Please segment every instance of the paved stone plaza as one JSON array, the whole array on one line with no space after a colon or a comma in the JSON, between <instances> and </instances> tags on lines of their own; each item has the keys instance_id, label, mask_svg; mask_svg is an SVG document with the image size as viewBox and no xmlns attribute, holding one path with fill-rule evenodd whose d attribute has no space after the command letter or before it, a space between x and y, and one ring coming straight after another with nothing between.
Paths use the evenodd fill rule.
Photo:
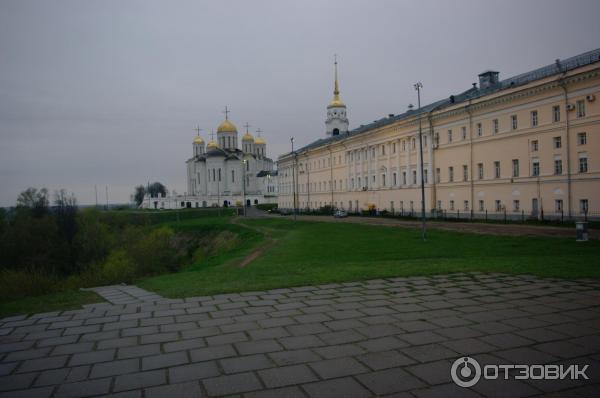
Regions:
<instances>
[{"instance_id":1,"label":"paved stone plaza","mask_svg":"<svg viewBox=\"0 0 600 398\"><path fill-rule=\"evenodd\" d=\"M70 311L10 317L0 320L0 397L77 397L81 396L162 397L244 396L249 397L352 397L389 396L403 397L498 396L514 397L554 394L558 396L600 396L600 280L569 281L522 276L477 273L386 279L180 299L166 299L133 286L115 286L96 289L108 302ZM588 364L589 381L483 380L467 390L451 383L450 368L455 359L467 355L483 364Z\"/></svg>"}]
</instances>

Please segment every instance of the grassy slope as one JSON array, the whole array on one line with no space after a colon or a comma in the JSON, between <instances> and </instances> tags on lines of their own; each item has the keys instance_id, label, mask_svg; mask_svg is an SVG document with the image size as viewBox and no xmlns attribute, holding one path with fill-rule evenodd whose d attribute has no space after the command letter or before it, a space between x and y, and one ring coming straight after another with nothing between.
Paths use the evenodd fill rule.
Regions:
<instances>
[{"instance_id":1,"label":"grassy slope","mask_svg":"<svg viewBox=\"0 0 600 398\"><path fill-rule=\"evenodd\" d=\"M74 309L81 308L82 305L86 304L102 302L104 300L95 293L89 291L69 290L63 292L31 297L22 298L13 300L0 302L0 318L7 316L16 314L35 313Z\"/></svg>"},{"instance_id":2,"label":"grassy slope","mask_svg":"<svg viewBox=\"0 0 600 398\"><path fill-rule=\"evenodd\" d=\"M170 297L178 297L302 285L383 277L469 271L522 273L570 278L583 277L600 277L600 269L595 266L600 250L600 242L579 243L569 239L489 236L430 230L428 242L422 243L419 230L353 224L304 222L294 222L284 219L243 220L249 228L267 229L279 242L262 256L243 268L236 267L234 260L242 258L260 239L253 244L244 245L232 252L221 254L218 260L195 264L180 273L149 278L140 282L140 286Z\"/></svg>"}]
</instances>

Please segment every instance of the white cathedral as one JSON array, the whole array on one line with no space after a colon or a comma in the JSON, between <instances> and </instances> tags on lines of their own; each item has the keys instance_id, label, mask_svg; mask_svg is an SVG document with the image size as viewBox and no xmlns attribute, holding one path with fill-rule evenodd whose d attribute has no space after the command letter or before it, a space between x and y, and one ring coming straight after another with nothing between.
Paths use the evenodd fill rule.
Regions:
<instances>
[{"instance_id":1,"label":"white cathedral","mask_svg":"<svg viewBox=\"0 0 600 398\"><path fill-rule=\"evenodd\" d=\"M267 157L266 142L259 134L255 139L248 131L242 136L241 148L238 147L238 132L236 127L228 118L228 109L225 110L226 118L217 128L217 142L211 139L205 147L205 142L199 134L193 140L193 156L186 161L187 169L187 192L183 195L171 195L163 197L154 197L146 196L140 207L154 209L166 209L212 207L248 206L265 203L277 203L277 173L273 168L273 160Z\"/></svg>"}]
</instances>

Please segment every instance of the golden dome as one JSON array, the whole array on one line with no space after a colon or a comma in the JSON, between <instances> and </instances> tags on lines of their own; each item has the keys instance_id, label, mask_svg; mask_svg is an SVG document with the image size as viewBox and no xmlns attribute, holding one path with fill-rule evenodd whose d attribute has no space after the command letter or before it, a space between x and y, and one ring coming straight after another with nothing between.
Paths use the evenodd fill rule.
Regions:
<instances>
[{"instance_id":1,"label":"golden dome","mask_svg":"<svg viewBox=\"0 0 600 398\"><path fill-rule=\"evenodd\" d=\"M227 132L233 132L237 133L237 129L236 126L227 119L221 123L218 127L217 131L218 133Z\"/></svg>"},{"instance_id":2,"label":"golden dome","mask_svg":"<svg viewBox=\"0 0 600 398\"><path fill-rule=\"evenodd\" d=\"M266 143L262 137L258 136L255 140L255 144L260 145L262 145L266 144Z\"/></svg>"},{"instance_id":3,"label":"golden dome","mask_svg":"<svg viewBox=\"0 0 600 398\"><path fill-rule=\"evenodd\" d=\"M254 137L250 134L247 132L243 135L242 140L245 141L254 141Z\"/></svg>"},{"instance_id":4,"label":"golden dome","mask_svg":"<svg viewBox=\"0 0 600 398\"><path fill-rule=\"evenodd\" d=\"M218 147L217 143L213 140L211 140L207 145L207 149L214 149Z\"/></svg>"},{"instance_id":5,"label":"golden dome","mask_svg":"<svg viewBox=\"0 0 600 398\"><path fill-rule=\"evenodd\" d=\"M193 144L204 144L204 140L199 135L195 137L193 141Z\"/></svg>"},{"instance_id":6,"label":"golden dome","mask_svg":"<svg viewBox=\"0 0 600 398\"><path fill-rule=\"evenodd\" d=\"M334 107L343 107L345 108L346 106L341 100L339 97L339 94L336 94L330 102L327 107L329 108Z\"/></svg>"}]
</instances>

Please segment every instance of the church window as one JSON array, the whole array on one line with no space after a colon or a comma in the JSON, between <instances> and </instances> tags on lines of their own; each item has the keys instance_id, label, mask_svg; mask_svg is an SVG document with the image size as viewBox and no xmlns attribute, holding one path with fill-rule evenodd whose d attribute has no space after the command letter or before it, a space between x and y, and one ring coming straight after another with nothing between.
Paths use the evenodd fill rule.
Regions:
<instances>
[{"instance_id":1,"label":"church window","mask_svg":"<svg viewBox=\"0 0 600 398\"><path fill-rule=\"evenodd\" d=\"M406 172L403 172L402 175L402 184L405 185L406 185L407 181L406 180Z\"/></svg>"},{"instance_id":2,"label":"church window","mask_svg":"<svg viewBox=\"0 0 600 398\"><path fill-rule=\"evenodd\" d=\"M385 179L386 175L384 174L381 175L382 181L382 186L385 187L386 185L386 177Z\"/></svg>"},{"instance_id":3,"label":"church window","mask_svg":"<svg viewBox=\"0 0 600 398\"><path fill-rule=\"evenodd\" d=\"M394 186L397 185L397 174L395 173L393 173L393 184Z\"/></svg>"},{"instance_id":4,"label":"church window","mask_svg":"<svg viewBox=\"0 0 600 398\"><path fill-rule=\"evenodd\" d=\"M216 179L216 172L214 168L212 170L212 180L215 181Z\"/></svg>"},{"instance_id":5,"label":"church window","mask_svg":"<svg viewBox=\"0 0 600 398\"><path fill-rule=\"evenodd\" d=\"M221 181L221 170L219 167L218 172L218 180Z\"/></svg>"},{"instance_id":6,"label":"church window","mask_svg":"<svg viewBox=\"0 0 600 398\"><path fill-rule=\"evenodd\" d=\"M235 174L234 172L236 171L232 170L231 173L231 179L233 184L235 181Z\"/></svg>"}]
</instances>

